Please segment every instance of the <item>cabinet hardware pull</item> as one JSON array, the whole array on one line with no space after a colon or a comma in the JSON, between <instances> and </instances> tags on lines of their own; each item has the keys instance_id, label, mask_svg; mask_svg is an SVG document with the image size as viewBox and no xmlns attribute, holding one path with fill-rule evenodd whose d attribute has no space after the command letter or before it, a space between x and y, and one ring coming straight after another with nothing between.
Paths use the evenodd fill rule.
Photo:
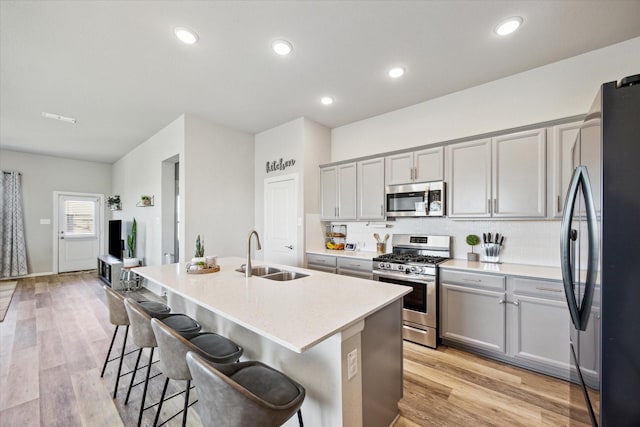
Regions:
<instances>
[{"instance_id":1,"label":"cabinet hardware pull","mask_svg":"<svg viewBox=\"0 0 640 427\"><path fill-rule=\"evenodd\" d=\"M508 301L503 300L505 299L500 299L498 302L498 304L504 304Z\"/></svg>"},{"instance_id":2,"label":"cabinet hardware pull","mask_svg":"<svg viewBox=\"0 0 640 427\"><path fill-rule=\"evenodd\" d=\"M516 300L512 302L508 302L516 306L519 306L520 304L518 300Z\"/></svg>"},{"instance_id":3,"label":"cabinet hardware pull","mask_svg":"<svg viewBox=\"0 0 640 427\"><path fill-rule=\"evenodd\" d=\"M423 330L415 328L405 325L403 325L403 329L406 329L415 332L416 332L427 335L425 334L429 333L425 330Z\"/></svg>"},{"instance_id":4,"label":"cabinet hardware pull","mask_svg":"<svg viewBox=\"0 0 640 427\"><path fill-rule=\"evenodd\" d=\"M465 278L461 280L465 281L463 282L481 283L482 281L482 279L469 279Z\"/></svg>"},{"instance_id":5,"label":"cabinet hardware pull","mask_svg":"<svg viewBox=\"0 0 640 427\"><path fill-rule=\"evenodd\" d=\"M413 166L410 170L410 179L412 182L414 178L413 173Z\"/></svg>"},{"instance_id":6,"label":"cabinet hardware pull","mask_svg":"<svg viewBox=\"0 0 640 427\"><path fill-rule=\"evenodd\" d=\"M556 212L561 212L560 203L560 195L557 195L557 207Z\"/></svg>"},{"instance_id":7,"label":"cabinet hardware pull","mask_svg":"<svg viewBox=\"0 0 640 427\"><path fill-rule=\"evenodd\" d=\"M564 291L562 289L558 289L545 287L536 287L537 290L546 291L554 292L558 292L559 293Z\"/></svg>"},{"instance_id":8,"label":"cabinet hardware pull","mask_svg":"<svg viewBox=\"0 0 640 427\"><path fill-rule=\"evenodd\" d=\"M414 180L417 181L418 179L418 168L416 167L414 167Z\"/></svg>"},{"instance_id":9,"label":"cabinet hardware pull","mask_svg":"<svg viewBox=\"0 0 640 427\"><path fill-rule=\"evenodd\" d=\"M492 203L491 199L488 199L488 206L489 214L492 214Z\"/></svg>"},{"instance_id":10,"label":"cabinet hardware pull","mask_svg":"<svg viewBox=\"0 0 640 427\"><path fill-rule=\"evenodd\" d=\"M381 216L384 216L384 205L381 205L381 210L380 208Z\"/></svg>"},{"instance_id":11,"label":"cabinet hardware pull","mask_svg":"<svg viewBox=\"0 0 640 427\"><path fill-rule=\"evenodd\" d=\"M289 249L292 250L293 248L293 246L291 245L287 245L289 246L285 245L284 247Z\"/></svg>"},{"instance_id":12,"label":"cabinet hardware pull","mask_svg":"<svg viewBox=\"0 0 640 427\"><path fill-rule=\"evenodd\" d=\"M494 198L494 208L493 212L494 214L498 213L498 211L497 198Z\"/></svg>"}]
</instances>

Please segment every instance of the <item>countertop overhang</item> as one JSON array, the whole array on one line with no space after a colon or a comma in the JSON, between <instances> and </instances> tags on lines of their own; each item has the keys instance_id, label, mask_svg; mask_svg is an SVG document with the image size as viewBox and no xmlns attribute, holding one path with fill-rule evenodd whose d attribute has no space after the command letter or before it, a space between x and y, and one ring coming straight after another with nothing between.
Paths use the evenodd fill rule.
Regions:
<instances>
[{"instance_id":1,"label":"countertop overhang","mask_svg":"<svg viewBox=\"0 0 640 427\"><path fill-rule=\"evenodd\" d=\"M303 278L281 282L255 276L248 278L236 270L246 260L238 257L219 258L220 272L205 274L187 274L185 263L180 263L134 268L137 274L227 319L275 342L297 353L301 353L339 332L344 330L410 292L410 287L397 285L270 263L268 265L284 270L300 272L309 275ZM256 261L253 267L266 264Z\"/></svg>"}]
</instances>

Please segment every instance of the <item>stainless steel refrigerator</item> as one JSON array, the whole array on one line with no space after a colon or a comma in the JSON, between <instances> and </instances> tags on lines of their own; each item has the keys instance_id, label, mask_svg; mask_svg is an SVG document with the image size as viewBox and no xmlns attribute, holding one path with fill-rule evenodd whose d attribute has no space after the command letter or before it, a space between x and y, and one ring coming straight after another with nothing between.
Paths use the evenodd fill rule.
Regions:
<instances>
[{"instance_id":1,"label":"stainless steel refrigerator","mask_svg":"<svg viewBox=\"0 0 640 427\"><path fill-rule=\"evenodd\" d=\"M572 424L587 423L600 427L640 426L640 74L603 84L579 131L572 153L575 168L565 201L561 230L561 263L565 293L571 317L570 357L572 361L571 410Z\"/></svg>"}]
</instances>

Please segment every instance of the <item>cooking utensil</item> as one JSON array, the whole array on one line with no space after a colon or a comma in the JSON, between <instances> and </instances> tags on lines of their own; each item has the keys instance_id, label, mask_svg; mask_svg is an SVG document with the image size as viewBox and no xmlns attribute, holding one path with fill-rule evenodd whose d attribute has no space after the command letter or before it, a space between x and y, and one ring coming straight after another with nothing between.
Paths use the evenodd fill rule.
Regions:
<instances>
[{"instance_id":1,"label":"cooking utensil","mask_svg":"<svg viewBox=\"0 0 640 427\"><path fill-rule=\"evenodd\" d=\"M491 233L488 233L487 238L488 236L488 243L493 243L492 241L492 237Z\"/></svg>"},{"instance_id":2,"label":"cooking utensil","mask_svg":"<svg viewBox=\"0 0 640 427\"><path fill-rule=\"evenodd\" d=\"M500 234L498 233L496 233L495 238L495 243L498 244L499 244L499 242Z\"/></svg>"},{"instance_id":3,"label":"cooking utensil","mask_svg":"<svg viewBox=\"0 0 640 427\"><path fill-rule=\"evenodd\" d=\"M378 233L374 233L373 235L377 242L377 243L381 243L379 234Z\"/></svg>"},{"instance_id":4,"label":"cooking utensil","mask_svg":"<svg viewBox=\"0 0 640 427\"><path fill-rule=\"evenodd\" d=\"M500 241L499 244L501 247L502 245L504 240L504 236L502 236Z\"/></svg>"},{"instance_id":5,"label":"cooking utensil","mask_svg":"<svg viewBox=\"0 0 640 427\"><path fill-rule=\"evenodd\" d=\"M389 234L385 234L384 238L383 239L383 243L386 243L389 237Z\"/></svg>"},{"instance_id":6,"label":"cooking utensil","mask_svg":"<svg viewBox=\"0 0 640 427\"><path fill-rule=\"evenodd\" d=\"M486 233L481 234L483 235L483 243L486 244L487 242L487 237Z\"/></svg>"}]
</instances>

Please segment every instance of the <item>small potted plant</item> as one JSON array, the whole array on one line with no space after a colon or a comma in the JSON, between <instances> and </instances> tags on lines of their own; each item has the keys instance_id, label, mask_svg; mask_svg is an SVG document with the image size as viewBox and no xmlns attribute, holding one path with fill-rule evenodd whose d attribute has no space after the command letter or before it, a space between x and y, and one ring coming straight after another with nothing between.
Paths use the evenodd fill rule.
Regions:
<instances>
[{"instance_id":1,"label":"small potted plant","mask_svg":"<svg viewBox=\"0 0 640 427\"><path fill-rule=\"evenodd\" d=\"M470 234L466 236L466 243L471 246L471 248L472 252L468 253L467 254L467 260L470 261L478 261L479 259L479 255L478 253L474 253L474 251L473 247L478 244L480 243L480 239L477 235L471 234Z\"/></svg>"},{"instance_id":2,"label":"small potted plant","mask_svg":"<svg viewBox=\"0 0 640 427\"><path fill-rule=\"evenodd\" d=\"M195 253L195 257L191 259L191 266L197 266L198 270L206 267L206 259L204 255L205 249L204 244L204 240L201 239L200 235L198 235L196 241Z\"/></svg>"},{"instance_id":3,"label":"small potted plant","mask_svg":"<svg viewBox=\"0 0 640 427\"><path fill-rule=\"evenodd\" d=\"M137 223L134 217L131 230L131 234L127 236L127 241L128 257L124 257L123 260L124 267L135 267L139 265L139 261L136 256L137 234Z\"/></svg>"},{"instance_id":4,"label":"small potted plant","mask_svg":"<svg viewBox=\"0 0 640 427\"><path fill-rule=\"evenodd\" d=\"M151 197L147 195L141 195L141 201L144 206L151 206Z\"/></svg>"},{"instance_id":5,"label":"small potted plant","mask_svg":"<svg viewBox=\"0 0 640 427\"><path fill-rule=\"evenodd\" d=\"M113 211L117 210L121 210L121 202L120 197L119 195L115 195L113 196L109 196L107 199L107 204L109 208Z\"/></svg>"}]
</instances>

